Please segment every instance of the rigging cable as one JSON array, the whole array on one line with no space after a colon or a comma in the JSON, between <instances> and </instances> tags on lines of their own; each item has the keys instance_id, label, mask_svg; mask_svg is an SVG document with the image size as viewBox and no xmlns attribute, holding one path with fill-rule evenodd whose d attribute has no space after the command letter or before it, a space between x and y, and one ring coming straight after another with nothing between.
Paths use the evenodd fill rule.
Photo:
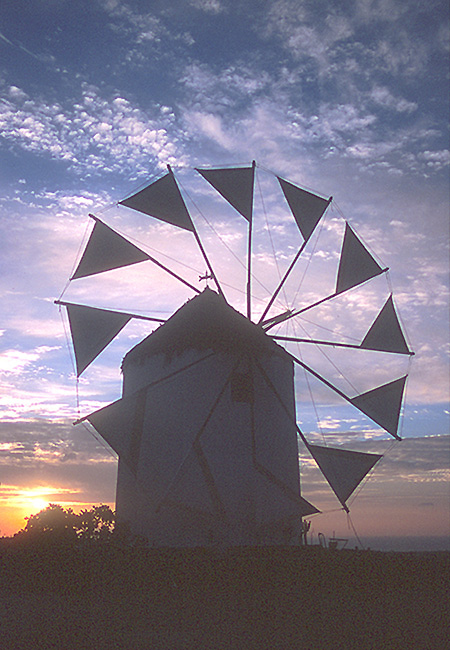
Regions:
<instances>
[{"instance_id":1,"label":"rigging cable","mask_svg":"<svg viewBox=\"0 0 450 650\"><path fill-rule=\"evenodd\" d=\"M117 461L118 456L97 434L96 430L92 425L88 426L85 422L80 422L84 428L95 440L98 443Z\"/></svg>"},{"instance_id":2,"label":"rigging cable","mask_svg":"<svg viewBox=\"0 0 450 650\"><path fill-rule=\"evenodd\" d=\"M358 390L346 376L341 370L332 360L319 344L315 343L314 345L316 348L334 368L340 377L342 377L355 392L356 394L360 394ZM306 335L306 336L310 337L306 329L300 323L296 323L298 327L300 327Z\"/></svg>"},{"instance_id":3,"label":"rigging cable","mask_svg":"<svg viewBox=\"0 0 450 650\"><path fill-rule=\"evenodd\" d=\"M143 242L136 238L126 233L115 227L113 229L116 233L120 235L125 239L131 242L140 247L145 248L159 255L168 259L173 262L190 270L197 274L201 273L198 269L187 264L151 246L145 242Z\"/></svg>"},{"instance_id":4,"label":"rigging cable","mask_svg":"<svg viewBox=\"0 0 450 650\"><path fill-rule=\"evenodd\" d=\"M326 440L324 434L320 421L316 402L314 398L308 375L305 367L303 370L308 389L311 401L313 405L314 410L318 428L323 440L326 447L327 445ZM300 345L297 342L297 350L301 360L303 361Z\"/></svg>"},{"instance_id":5,"label":"rigging cable","mask_svg":"<svg viewBox=\"0 0 450 650\"><path fill-rule=\"evenodd\" d=\"M244 270L246 267L242 261L227 244L219 233L212 224L206 217L195 201L187 190L177 178L177 180L183 192L192 204L199 215L214 234L219 240L222 244L241 266Z\"/></svg>"},{"instance_id":6,"label":"rigging cable","mask_svg":"<svg viewBox=\"0 0 450 650\"><path fill-rule=\"evenodd\" d=\"M381 259L378 254L374 253L373 249L367 243L359 233L354 226L351 225L345 217L342 211L333 200L333 203L342 219L345 221L345 225L349 225L355 233L357 237L377 263L384 272L388 272L389 268Z\"/></svg>"},{"instance_id":7,"label":"rigging cable","mask_svg":"<svg viewBox=\"0 0 450 650\"><path fill-rule=\"evenodd\" d=\"M69 355L72 366L73 372L76 378L76 409L79 418L80 416L80 411L79 388L79 378L77 374L76 366L74 357L71 351L70 340L71 340L68 333L66 323L63 317L61 305L59 305L59 311L63 327L64 334Z\"/></svg>"},{"instance_id":8,"label":"rigging cable","mask_svg":"<svg viewBox=\"0 0 450 650\"><path fill-rule=\"evenodd\" d=\"M356 538L362 549L362 550L366 550L358 534L351 518L350 513L347 513L347 521L350 529L350 527L351 527Z\"/></svg>"},{"instance_id":9,"label":"rigging cable","mask_svg":"<svg viewBox=\"0 0 450 650\"><path fill-rule=\"evenodd\" d=\"M332 334L335 334L335 330L324 326L320 324L308 319L301 315L300 316L301 320L309 324L328 332ZM360 339L346 334L341 334L339 335L347 339L352 342L358 342L359 344ZM306 331L304 328L305 333L310 337L310 336Z\"/></svg>"},{"instance_id":10,"label":"rigging cable","mask_svg":"<svg viewBox=\"0 0 450 650\"><path fill-rule=\"evenodd\" d=\"M296 300L305 279L307 272L309 268L314 254L318 244L319 239L323 229L326 218L326 212L322 220L321 219L318 231L315 237L315 242L313 247L306 262L306 265L301 278L300 279L298 286L293 298L292 304L294 304Z\"/></svg>"},{"instance_id":11,"label":"rigging cable","mask_svg":"<svg viewBox=\"0 0 450 650\"><path fill-rule=\"evenodd\" d=\"M301 187L298 181L294 181L290 179L283 176L283 179L294 185L298 185L302 189L317 196L326 200L322 192L318 192L314 189L302 184ZM269 174L278 178L278 175L271 170L263 165L258 163L258 168L259 168Z\"/></svg>"},{"instance_id":12,"label":"rigging cable","mask_svg":"<svg viewBox=\"0 0 450 650\"><path fill-rule=\"evenodd\" d=\"M266 226L267 231L269 238L273 256L277 270L278 276L279 282L282 276L280 270L273 240L271 230L269 226L268 218L261 186L258 175L255 176L257 183L258 189ZM286 307L289 304L284 285L283 287L283 294Z\"/></svg>"},{"instance_id":13,"label":"rigging cable","mask_svg":"<svg viewBox=\"0 0 450 650\"><path fill-rule=\"evenodd\" d=\"M399 322L402 331L407 343L408 349L412 350L412 346L411 344L409 335L404 323L402 320L400 315L397 310L395 310L397 318ZM386 273L386 279L391 297L394 294L393 285L389 269Z\"/></svg>"},{"instance_id":14,"label":"rigging cable","mask_svg":"<svg viewBox=\"0 0 450 650\"><path fill-rule=\"evenodd\" d=\"M89 219L86 224L85 230L76 254L71 270L69 277L58 299L61 300L68 288L71 282L71 278L79 262L81 256L81 252L84 247L86 241L88 237L88 233L91 221Z\"/></svg>"},{"instance_id":15,"label":"rigging cable","mask_svg":"<svg viewBox=\"0 0 450 650\"><path fill-rule=\"evenodd\" d=\"M354 502L361 492L365 487L372 475L374 471L380 467L384 460L395 446L398 444L399 440L392 440L390 441L385 441L390 443L380 459L372 468L366 475L359 485L357 489L354 491L349 499L349 506Z\"/></svg>"},{"instance_id":16,"label":"rigging cable","mask_svg":"<svg viewBox=\"0 0 450 650\"><path fill-rule=\"evenodd\" d=\"M234 252L206 217L202 211L189 193L179 180L177 180L183 192L192 204L198 213L223 246L225 247L232 256L245 271L246 265ZM261 282L259 278L252 273L251 275L252 279L256 281L265 292L270 293L269 289Z\"/></svg>"}]
</instances>

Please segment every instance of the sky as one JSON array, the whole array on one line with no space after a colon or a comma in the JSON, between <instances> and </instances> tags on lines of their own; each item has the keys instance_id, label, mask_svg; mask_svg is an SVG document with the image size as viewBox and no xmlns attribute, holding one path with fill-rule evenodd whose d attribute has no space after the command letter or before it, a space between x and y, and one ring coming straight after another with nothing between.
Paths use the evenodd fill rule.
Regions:
<instances>
[{"instance_id":1,"label":"sky","mask_svg":"<svg viewBox=\"0 0 450 650\"><path fill-rule=\"evenodd\" d=\"M126 352L154 328L149 322L133 320L76 382L65 311L54 304L55 298L166 319L194 294L147 262L67 284L92 227L90 212L203 289L205 268L191 234L115 204L172 166L200 235L232 306L244 311L246 223L193 169L257 163L254 206L254 275L252 304L258 315L302 241L274 174L333 201L273 312L310 304L333 290L345 219L388 273L309 313L308 319L279 332L333 340L360 340L391 292L408 342L415 354L411 362L376 353L333 349L325 355L310 345L294 351L340 388L356 394L409 373L401 424L402 442L396 443L383 430L303 372L296 374L297 420L309 441L386 454L351 504L351 522L302 448L302 494L324 513L313 518L312 533L337 534L355 544L355 534L371 548L429 550L448 547L450 438L449 429L449 263L448 4L440 0L253 1L211 0L122 1L118 0L36 0L32 4L3 0L0 21L0 535L10 535L24 526L26 517L51 502L78 509L101 503L114 503L117 462L113 452L85 425L72 426L74 420L121 397L120 361Z\"/></svg>"}]
</instances>

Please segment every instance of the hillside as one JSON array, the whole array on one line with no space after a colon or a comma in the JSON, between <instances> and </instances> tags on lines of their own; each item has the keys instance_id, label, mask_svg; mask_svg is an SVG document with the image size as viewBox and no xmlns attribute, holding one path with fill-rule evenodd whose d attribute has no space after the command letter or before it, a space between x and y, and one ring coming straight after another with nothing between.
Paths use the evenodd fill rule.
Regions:
<instances>
[{"instance_id":1,"label":"hillside","mask_svg":"<svg viewBox=\"0 0 450 650\"><path fill-rule=\"evenodd\" d=\"M208 648L212 650L283 649L337 650L341 649L376 650L443 649L448 618L448 582L450 553L384 553L365 551L333 551L311 548L243 548L218 551L209 549L171 550L134 549L95 545L89 548L2 548L0 578L2 650L41 649L176 650Z\"/></svg>"}]
</instances>

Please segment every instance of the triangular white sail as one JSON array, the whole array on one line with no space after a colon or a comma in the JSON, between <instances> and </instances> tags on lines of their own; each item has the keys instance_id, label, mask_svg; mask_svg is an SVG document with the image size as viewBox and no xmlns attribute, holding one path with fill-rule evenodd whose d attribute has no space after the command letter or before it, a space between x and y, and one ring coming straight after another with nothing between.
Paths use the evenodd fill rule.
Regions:
<instances>
[{"instance_id":1,"label":"triangular white sail","mask_svg":"<svg viewBox=\"0 0 450 650\"><path fill-rule=\"evenodd\" d=\"M360 284L365 281L380 274L383 270L368 251L347 223L343 241L337 278L336 293L340 293Z\"/></svg>"},{"instance_id":2,"label":"triangular white sail","mask_svg":"<svg viewBox=\"0 0 450 650\"><path fill-rule=\"evenodd\" d=\"M254 179L254 166L249 167L237 168L201 169L196 169L236 210L250 222L252 218L253 195Z\"/></svg>"},{"instance_id":3,"label":"triangular white sail","mask_svg":"<svg viewBox=\"0 0 450 650\"><path fill-rule=\"evenodd\" d=\"M397 353L411 354L407 344L397 316L393 301L392 294L388 299L367 333L359 347L366 349Z\"/></svg>"},{"instance_id":4,"label":"triangular white sail","mask_svg":"<svg viewBox=\"0 0 450 650\"><path fill-rule=\"evenodd\" d=\"M95 224L81 259L75 272L72 276L71 280L80 278L145 261L150 259L147 254L95 217Z\"/></svg>"},{"instance_id":5,"label":"triangular white sail","mask_svg":"<svg viewBox=\"0 0 450 650\"><path fill-rule=\"evenodd\" d=\"M393 436L398 439L400 439L397 433L403 394L406 380L405 376L383 385L350 399L350 402Z\"/></svg>"},{"instance_id":6,"label":"triangular white sail","mask_svg":"<svg viewBox=\"0 0 450 650\"><path fill-rule=\"evenodd\" d=\"M316 461L318 465L340 502L344 507L347 500L356 488L368 473L380 459L381 455L351 451L335 448L312 445L308 445L308 449Z\"/></svg>"},{"instance_id":7,"label":"triangular white sail","mask_svg":"<svg viewBox=\"0 0 450 650\"><path fill-rule=\"evenodd\" d=\"M194 226L179 189L173 174L170 172L165 175L142 190L131 196L119 202L119 204L130 208L161 220L189 231L194 232Z\"/></svg>"},{"instance_id":8,"label":"triangular white sail","mask_svg":"<svg viewBox=\"0 0 450 650\"><path fill-rule=\"evenodd\" d=\"M140 448L145 410L145 405L147 390L143 389L125 398L120 399L101 409L90 414L83 419L89 421L96 430L127 465L132 472L136 475L138 467Z\"/></svg>"},{"instance_id":9,"label":"triangular white sail","mask_svg":"<svg viewBox=\"0 0 450 650\"><path fill-rule=\"evenodd\" d=\"M286 199L304 239L307 241L313 232L330 202L318 196L300 188L289 182L279 177L277 177Z\"/></svg>"},{"instance_id":10,"label":"triangular white sail","mask_svg":"<svg viewBox=\"0 0 450 650\"><path fill-rule=\"evenodd\" d=\"M298 514L300 517L304 517L320 513L320 511L313 505L305 499L299 495L298 504Z\"/></svg>"},{"instance_id":11,"label":"triangular white sail","mask_svg":"<svg viewBox=\"0 0 450 650\"><path fill-rule=\"evenodd\" d=\"M78 377L106 347L130 320L132 316L118 312L73 304L66 304L74 349Z\"/></svg>"}]
</instances>

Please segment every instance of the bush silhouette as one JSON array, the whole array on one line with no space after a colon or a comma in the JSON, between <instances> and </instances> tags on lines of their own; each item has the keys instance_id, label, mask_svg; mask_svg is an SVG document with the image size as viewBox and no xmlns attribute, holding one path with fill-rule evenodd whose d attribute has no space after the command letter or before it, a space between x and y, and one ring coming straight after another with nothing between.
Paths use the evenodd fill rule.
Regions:
<instances>
[{"instance_id":1,"label":"bush silhouette","mask_svg":"<svg viewBox=\"0 0 450 650\"><path fill-rule=\"evenodd\" d=\"M64 509L60 504L50 504L49 506L37 513L28 517L25 527L13 537L29 541L51 542L63 544L82 542L106 542L110 540L114 530L115 515L109 506L103 505L93 506L90 510L86 509L77 514L70 508Z\"/></svg>"}]
</instances>

